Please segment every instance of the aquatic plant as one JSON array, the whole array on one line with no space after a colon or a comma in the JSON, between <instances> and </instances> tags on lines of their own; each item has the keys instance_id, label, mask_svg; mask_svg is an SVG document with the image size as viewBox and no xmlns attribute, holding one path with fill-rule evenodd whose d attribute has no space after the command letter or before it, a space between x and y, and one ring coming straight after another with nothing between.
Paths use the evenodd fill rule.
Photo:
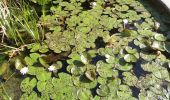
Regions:
<instances>
[{"instance_id":1,"label":"aquatic plant","mask_svg":"<svg viewBox=\"0 0 170 100\"><path fill-rule=\"evenodd\" d=\"M124 100L130 99L131 100L159 99L164 100L168 100L170 95L169 92L169 84L170 80L169 73L169 68L170 64L169 55L170 49L169 36L161 33L166 33L169 31L166 27L162 28L164 24L161 19L157 21L142 3L136 0L97 0L93 1L79 0L43 0L29 0L34 4L38 4L41 8L41 13L43 13L38 23L43 26L46 31L45 36L45 40L40 43L32 43L26 46L26 52L24 51L16 57L11 58L11 62L4 62L0 68L0 74L4 76L8 68L2 66L15 66L15 70L22 72L17 74L24 77L20 85L20 88L22 92L21 100L40 99L44 99L49 100L51 99L58 100ZM13 59L15 64L11 63ZM157 25L159 21L160 25Z\"/></svg>"}]
</instances>

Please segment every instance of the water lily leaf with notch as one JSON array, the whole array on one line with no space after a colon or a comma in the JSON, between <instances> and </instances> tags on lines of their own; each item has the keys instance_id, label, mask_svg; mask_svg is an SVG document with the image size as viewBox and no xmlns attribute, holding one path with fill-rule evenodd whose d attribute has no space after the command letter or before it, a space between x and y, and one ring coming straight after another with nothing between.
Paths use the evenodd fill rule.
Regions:
<instances>
[{"instance_id":1,"label":"water lily leaf with notch","mask_svg":"<svg viewBox=\"0 0 170 100\"><path fill-rule=\"evenodd\" d=\"M142 12L140 16L143 18L147 18L151 17L151 14L148 12L144 12L146 11ZM137 6L136 8L138 8ZM143 7L142 9L144 9Z\"/></svg>"},{"instance_id":2,"label":"water lily leaf with notch","mask_svg":"<svg viewBox=\"0 0 170 100\"><path fill-rule=\"evenodd\" d=\"M91 91L87 89L83 88L84 89L79 89L77 92L77 96L79 100L92 100L93 97Z\"/></svg>"},{"instance_id":3,"label":"water lily leaf with notch","mask_svg":"<svg viewBox=\"0 0 170 100\"><path fill-rule=\"evenodd\" d=\"M110 37L108 41L109 44L113 44L121 38L115 35L113 35L111 36Z\"/></svg>"},{"instance_id":4,"label":"water lily leaf with notch","mask_svg":"<svg viewBox=\"0 0 170 100\"><path fill-rule=\"evenodd\" d=\"M96 91L98 95L103 97L108 95L110 92L110 90L108 86L104 84L102 85L101 86L100 84L99 89L96 90Z\"/></svg>"},{"instance_id":5,"label":"water lily leaf with notch","mask_svg":"<svg viewBox=\"0 0 170 100\"><path fill-rule=\"evenodd\" d=\"M164 47L164 43L162 42L157 41L153 41L153 42L151 46L152 48L157 50L164 51L165 51Z\"/></svg>"},{"instance_id":6,"label":"water lily leaf with notch","mask_svg":"<svg viewBox=\"0 0 170 100\"><path fill-rule=\"evenodd\" d=\"M100 76L98 76L97 79L98 83L101 84L106 84L107 83L107 79Z\"/></svg>"},{"instance_id":7,"label":"water lily leaf with notch","mask_svg":"<svg viewBox=\"0 0 170 100\"><path fill-rule=\"evenodd\" d=\"M156 58L156 55L151 53L150 54L146 52L140 52L140 57L145 60L147 61L151 61Z\"/></svg>"},{"instance_id":8,"label":"water lily leaf with notch","mask_svg":"<svg viewBox=\"0 0 170 100\"><path fill-rule=\"evenodd\" d=\"M143 61L142 60L141 66L144 71L150 72L154 72L158 70L159 70L158 67L159 65L156 63L152 61L153 62Z\"/></svg>"},{"instance_id":9,"label":"water lily leaf with notch","mask_svg":"<svg viewBox=\"0 0 170 100\"><path fill-rule=\"evenodd\" d=\"M64 72L58 74L59 78L55 79L52 80L52 83L54 86L59 88L58 85L58 84L62 84L62 86L73 86L72 78L71 75L70 75L66 73L62 73Z\"/></svg>"},{"instance_id":10,"label":"water lily leaf with notch","mask_svg":"<svg viewBox=\"0 0 170 100\"><path fill-rule=\"evenodd\" d=\"M84 34L88 33L89 31L90 33L91 28L89 27L80 26L75 28Z\"/></svg>"},{"instance_id":11,"label":"water lily leaf with notch","mask_svg":"<svg viewBox=\"0 0 170 100\"><path fill-rule=\"evenodd\" d=\"M38 43L35 43L28 45L28 49L31 49L30 52L35 52L39 50L40 48L40 44Z\"/></svg>"},{"instance_id":12,"label":"water lily leaf with notch","mask_svg":"<svg viewBox=\"0 0 170 100\"><path fill-rule=\"evenodd\" d=\"M49 51L48 46L44 43L43 42L39 49L39 52L44 53L48 52Z\"/></svg>"},{"instance_id":13,"label":"water lily leaf with notch","mask_svg":"<svg viewBox=\"0 0 170 100\"><path fill-rule=\"evenodd\" d=\"M127 54L124 56L124 60L127 62L136 62L137 60L136 56L135 56L131 54Z\"/></svg>"},{"instance_id":14,"label":"water lily leaf with notch","mask_svg":"<svg viewBox=\"0 0 170 100\"><path fill-rule=\"evenodd\" d=\"M67 60L67 63L71 65L72 63L73 65L75 61L81 61L80 55L76 53L72 53L69 55L70 56L68 57L72 59Z\"/></svg>"},{"instance_id":15,"label":"water lily leaf with notch","mask_svg":"<svg viewBox=\"0 0 170 100\"><path fill-rule=\"evenodd\" d=\"M107 30L111 30L115 25L117 19L116 18L112 18L106 15L103 15L103 17L102 15L99 23Z\"/></svg>"},{"instance_id":16,"label":"water lily leaf with notch","mask_svg":"<svg viewBox=\"0 0 170 100\"><path fill-rule=\"evenodd\" d=\"M48 50L48 46L44 43L42 43L42 45L39 43L34 43L29 45L28 44L28 49L30 49L30 52L34 52L39 51L42 53L46 53Z\"/></svg>"},{"instance_id":17,"label":"water lily leaf with notch","mask_svg":"<svg viewBox=\"0 0 170 100\"><path fill-rule=\"evenodd\" d=\"M111 56L107 54L105 55L106 59L106 62L112 64L110 63L115 63L115 57L113 56Z\"/></svg>"},{"instance_id":18,"label":"water lily leaf with notch","mask_svg":"<svg viewBox=\"0 0 170 100\"><path fill-rule=\"evenodd\" d=\"M126 11L130 8L126 5L121 5L123 6L116 5L115 8L116 10L121 11Z\"/></svg>"},{"instance_id":19,"label":"water lily leaf with notch","mask_svg":"<svg viewBox=\"0 0 170 100\"><path fill-rule=\"evenodd\" d=\"M140 30L142 29L138 30L138 33L144 36L151 37L149 36L154 36L155 32L153 32L150 30Z\"/></svg>"},{"instance_id":20,"label":"water lily leaf with notch","mask_svg":"<svg viewBox=\"0 0 170 100\"><path fill-rule=\"evenodd\" d=\"M81 75L79 76L75 76L71 77L74 79L72 79L75 86L79 87L80 88L84 88L91 89L95 87L96 87L97 83L97 80L91 81L88 79L87 78L85 75Z\"/></svg>"},{"instance_id":21,"label":"water lily leaf with notch","mask_svg":"<svg viewBox=\"0 0 170 100\"><path fill-rule=\"evenodd\" d=\"M31 100L31 99L35 100L39 100L40 99L35 91L32 91L30 94L26 93L22 94L22 97L21 95L20 100Z\"/></svg>"},{"instance_id":22,"label":"water lily leaf with notch","mask_svg":"<svg viewBox=\"0 0 170 100\"><path fill-rule=\"evenodd\" d=\"M32 66L28 66L28 72L27 73L31 75L35 75L39 74L39 73L44 71L45 69L42 67Z\"/></svg>"},{"instance_id":23,"label":"water lily leaf with notch","mask_svg":"<svg viewBox=\"0 0 170 100\"><path fill-rule=\"evenodd\" d=\"M105 63L102 61L98 61L96 65L97 66L96 70L98 74L102 77L107 78L108 77L112 77L113 73L112 67L115 65Z\"/></svg>"},{"instance_id":24,"label":"water lily leaf with notch","mask_svg":"<svg viewBox=\"0 0 170 100\"><path fill-rule=\"evenodd\" d=\"M123 77L124 75L123 79L123 83L127 84L129 86L135 86L137 84L138 80L138 78L130 72L123 72Z\"/></svg>"},{"instance_id":25,"label":"water lily leaf with notch","mask_svg":"<svg viewBox=\"0 0 170 100\"><path fill-rule=\"evenodd\" d=\"M44 100L50 100L50 96L49 93L43 92L42 91L41 96L40 100L46 99Z\"/></svg>"},{"instance_id":26,"label":"water lily leaf with notch","mask_svg":"<svg viewBox=\"0 0 170 100\"><path fill-rule=\"evenodd\" d=\"M75 43L75 41L74 32L66 30L65 31L61 33L62 32L57 32L56 34L54 30L53 34L50 33L46 34L46 38L45 42L46 42L49 48L50 49L54 51L56 53L61 53L63 51L69 51L71 49L70 46L71 45Z\"/></svg>"},{"instance_id":27,"label":"water lily leaf with notch","mask_svg":"<svg viewBox=\"0 0 170 100\"><path fill-rule=\"evenodd\" d=\"M97 75L95 71L96 70L89 70L85 72L86 77L90 80L93 81L95 80Z\"/></svg>"},{"instance_id":28,"label":"water lily leaf with notch","mask_svg":"<svg viewBox=\"0 0 170 100\"><path fill-rule=\"evenodd\" d=\"M130 88L128 87L130 86L124 85L119 85L119 91L117 91L118 98L119 97L123 97L125 99L126 98L127 99L132 96L132 92Z\"/></svg>"},{"instance_id":29,"label":"water lily leaf with notch","mask_svg":"<svg viewBox=\"0 0 170 100\"><path fill-rule=\"evenodd\" d=\"M75 94L76 96L75 87L66 86L64 87L63 87L55 91L55 95L53 92L53 96L51 96L52 99L57 100L76 100L75 97L76 99Z\"/></svg>"},{"instance_id":30,"label":"water lily leaf with notch","mask_svg":"<svg viewBox=\"0 0 170 100\"><path fill-rule=\"evenodd\" d=\"M37 84L37 80L34 78L31 79L31 81L29 77L28 77L26 78L22 81L20 86L21 90L22 91L27 93L31 93L33 89L36 85Z\"/></svg>"},{"instance_id":31,"label":"water lily leaf with notch","mask_svg":"<svg viewBox=\"0 0 170 100\"><path fill-rule=\"evenodd\" d=\"M38 81L37 84L37 88L39 92L45 91L46 90L46 86L47 82L43 81Z\"/></svg>"},{"instance_id":32,"label":"water lily leaf with notch","mask_svg":"<svg viewBox=\"0 0 170 100\"><path fill-rule=\"evenodd\" d=\"M104 10L103 14L107 14L111 15L112 14L112 10L111 7L106 7Z\"/></svg>"},{"instance_id":33,"label":"water lily leaf with notch","mask_svg":"<svg viewBox=\"0 0 170 100\"><path fill-rule=\"evenodd\" d=\"M85 72L86 68L81 66L77 66L73 65L74 66L67 66L67 68L71 69L70 70L70 73L74 75L81 75ZM69 68L69 67L70 67L71 68Z\"/></svg>"},{"instance_id":34,"label":"water lily leaf with notch","mask_svg":"<svg viewBox=\"0 0 170 100\"><path fill-rule=\"evenodd\" d=\"M50 72L42 71L43 72L39 72L36 74L36 78L40 81L46 81L50 79L51 77L51 73Z\"/></svg>"},{"instance_id":35,"label":"water lily leaf with notch","mask_svg":"<svg viewBox=\"0 0 170 100\"><path fill-rule=\"evenodd\" d=\"M158 78L164 80L169 80L169 73L167 69L166 68L162 68L158 70L153 72L153 75Z\"/></svg>"},{"instance_id":36,"label":"water lily leaf with notch","mask_svg":"<svg viewBox=\"0 0 170 100\"><path fill-rule=\"evenodd\" d=\"M131 64L126 63L125 65L120 65L118 68L119 70L124 71L128 71L132 69L133 67L133 65Z\"/></svg>"},{"instance_id":37,"label":"water lily leaf with notch","mask_svg":"<svg viewBox=\"0 0 170 100\"><path fill-rule=\"evenodd\" d=\"M154 37L157 41L166 41L166 37L162 34L155 34Z\"/></svg>"},{"instance_id":38,"label":"water lily leaf with notch","mask_svg":"<svg viewBox=\"0 0 170 100\"><path fill-rule=\"evenodd\" d=\"M133 65L129 63L125 62L123 58L122 58L118 61L120 62L116 65L116 69L117 68L122 71L128 71L132 69L133 67Z\"/></svg>"},{"instance_id":39,"label":"water lily leaf with notch","mask_svg":"<svg viewBox=\"0 0 170 100\"><path fill-rule=\"evenodd\" d=\"M52 83L52 77L50 80L46 81L45 90L46 91L41 92L41 93L45 92L51 94L55 91L54 86ZM42 81L41 80L41 82L42 82Z\"/></svg>"},{"instance_id":40,"label":"water lily leaf with notch","mask_svg":"<svg viewBox=\"0 0 170 100\"><path fill-rule=\"evenodd\" d=\"M40 64L44 66L45 68L49 67L49 65L44 59L40 57L39 60Z\"/></svg>"},{"instance_id":41,"label":"water lily leaf with notch","mask_svg":"<svg viewBox=\"0 0 170 100\"><path fill-rule=\"evenodd\" d=\"M124 29L122 33L121 31L121 35L125 37L131 37L129 36L136 37L137 36L137 32L133 30L128 29Z\"/></svg>"},{"instance_id":42,"label":"water lily leaf with notch","mask_svg":"<svg viewBox=\"0 0 170 100\"><path fill-rule=\"evenodd\" d=\"M36 62L34 60L27 56L24 58L24 62L25 61L27 65L31 66Z\"/></svg>"},{"instance_id":43,"label":"water lily leaf with notch","mask_svg":"<svg viewBox=\"0 0 170 100\"><path fill-rule=\"evenodd\" d=\"M40 54L36 53L33 53L29 54L32 60L36 62L37 60L40 56Z\"/></svg>"},{"instance_id":44,"label":"water lily leaf with notch","mask_svg":"<svg viewBox=\"0 0 170 100\"><path fill-rule=\"evenodd\" d=\"M135 49L131 49L133 48L128 46L124 49L128 52L126 53L133 54L137 53L137 50Z\"/></svg>"},{"instance_id":45,"label":"water lily leaf with notch","mask_svg":"<svg viewBox=\"0 0 170 100\"><path fill-rule=\"evenodd\" d=\"M99 55L104 56L107 54L113 56L114 56L115 53L117 54L116 50L114 49L114 50L111 48L106 48L108 47L104 48L99 48L98 51ZM113 51L115 50L115 52Z\"/></svg>"},{"instance_id":46,"label":"water lily leaf with notch","mask_svg":"<svg viewBox=\"0 0 170 100\"><path fill-rule=\"evenodd\" d=\"M24 59L27 65L31 66L38 61L36 60L41 56L37 53L31 53L29 58L27 55Z\"/></svg>"}]
</instances>

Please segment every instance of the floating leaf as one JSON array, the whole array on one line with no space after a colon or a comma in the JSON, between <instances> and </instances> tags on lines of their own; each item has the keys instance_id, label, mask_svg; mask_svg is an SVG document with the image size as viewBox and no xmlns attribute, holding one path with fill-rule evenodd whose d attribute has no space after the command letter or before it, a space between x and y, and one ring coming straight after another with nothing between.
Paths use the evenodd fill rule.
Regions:
<instances>
[{"instance_id":1,"label":"floating leaf","mask_svg":"<svg viewBox=\"0 0 170 100\"><path fill-rule=\"evenodd\" d=\"M96 90L97 94L103 97L103 96L107 96L108 95L110 91L108 87L109 86L102 84L104 85L100 85L99 87L100 88Z\"/></svg>"},{"instance_id":2,"label":"floating leaf","mask_svg":"<svg viewBox=\"0 0 170 100\"><path fill-rule=\"evenodd\" d=\"M85 73L86 77L92 81L96 79L96 72L93 70L89 70L91 71L86 71Z\"/></svg>"},{"instance_id":3,"label":"floating leaf","mask_svg":"<svg viewBox=\"0 0 170 100\"><path fill-rule=\"evenodd\" d=\"M37 86L37 88L39 92L45 91L47 82L42 81L38 81Z\"/></svg>"},{"instance_id":4,"label":"floating leaf","mask_svg":"<svg viewBox=\"0 0 170 100\"><path fill-rule=\"evenodd\" d=\"M34 87L36 86L37 82L38 81L34 78L30 80L30 78L29 77L25 78L21 83L21 86L20 87L23 92L30 93L32 92Z\"/></svg>"},{"instance_id":5,"label":"floating leaf","mask_svg":"<svg viewBox=\"0 0 170 100\"><path fill-rule=\"evenodd\" d=\"M137 59L134 55L130 54L126 54L124 57L124 60L127 62L136 62L137 60Z\"/></svg>"},{"instance_id":6,"label":"floating leaf","mask_svg":"<svg viewBox=\"0 0 170 100\"><path fill-rule=\"evenodd\" d=\"M157 41L153 41L153 42L151 46L152 48L157 50L164 51L164 46L163 48L164 44L164 43Z\"/></svg>"},{"instance_id":7,"label":"floating leaf","mask_svg":"<svg viewBox=\"0 0 170 100\"><path fill-rule=\"evenodd\" d=\"M132 49L132 48L128 46L124 49L128 52L126 53L133 54L137 53L137 50L136 49Z\"/></svg>"},{"instance_id":8,"label":"floating leaf","mask_svg":"<svg viewBox=\"0 0 170 100\"><path fill-rule=\"evenodd\" d=\"M39 72L36 76L39 81L46 81L50 79L51 78L51 74L52 73L48 72L42 71L44 72Z\"/></svg>"},{"instance_id":9,"label":"floating leaf","mask_svg":"<svg viewBox=\"0 0 170 100\"><path fill-rule=\"evenodd\" d=\"M81 89L77 91L77 95L80 100L87 100L92 99L92 96L91 91L90 91L87 89Z\"/></svg>"},{"instance_id":10,"label":"floating leaf","mask_svg":"<svg viewBox=\"0 0 170 100\"><path fill-rule=\"evenodd\" d=\"M166 37L162 34L155 34L154 37L157 41L165 41L166 39Z\"/></svg>"},{"instance_id":11,"label":"floating leaf","mask_svg":"<svg viewBox=\"0 0 170 100\"><path fill-rule=\"evenodd\" d=\"M108 77L112 77L113 73L112 69L112 65L105 63L101 61L98 61L96 65L97 67L97 69L96 70L101 77L106 77L104 78Z\"/></svg>"}]
</instances>

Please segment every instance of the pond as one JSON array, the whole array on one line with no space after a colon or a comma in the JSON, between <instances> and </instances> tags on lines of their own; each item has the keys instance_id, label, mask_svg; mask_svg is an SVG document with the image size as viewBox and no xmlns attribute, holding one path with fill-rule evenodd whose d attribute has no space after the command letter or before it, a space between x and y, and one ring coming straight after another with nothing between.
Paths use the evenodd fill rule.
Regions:
<instances>
[{"instance_id":1,"label":"pond","mask_svg":"<svg viewBox=\"0 0 170 100\"><path fill-rule=\"evenodd\" d=\"M153 0L148 1L146 0L2 0L0 3L0 37L1 41L0 46L0 100L128 100L170 100L170 27L170 14L157 3Z\"/></svg>"}]
</instances>

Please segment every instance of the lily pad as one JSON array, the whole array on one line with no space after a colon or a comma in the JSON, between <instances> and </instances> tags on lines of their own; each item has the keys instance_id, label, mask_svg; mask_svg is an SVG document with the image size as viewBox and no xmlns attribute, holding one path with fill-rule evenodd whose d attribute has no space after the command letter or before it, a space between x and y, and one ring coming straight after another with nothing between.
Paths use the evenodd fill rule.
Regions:
<instances>
[{"instance_id":1,"label":"lily pad","mask_svg":"<svg viewBox=\"0 0 170 100\"><path fill-rule=\"evenodd\" d=\"M127 62L136 62L137 60L137 59L134 55L130 54L126 54L124 57L124 60Z\"/></svg>"},{"instance_id":2,"label":"lily pad","mask_svg":"<svg viewBox=\"0 0 170 100\"><path fill-rule=\"evenodd\" d=\"M166 37L162 34L155 34L154 37L157 41L165 41L166 39Z\"/></svg>"},{"instance_id":3,"label":"lily pad","mask_svg":"<svg viewBox=\"0 0 170 100\"><path fill-rule=\"evenodd\" d=\"M108 77L112 77L113 73L112 69L112 65L110 64L105 63L102 61L98 61L96 65L97 67L97 69L96 70L101 77L106 77L104 78Z\"/></svg>"},{"instance_id":4,"label":"lily pad","mask_svg":"<svg viewBox=\"0 0 170 100\"><path fill-rule=\"evenodd\" d=\"M103 97L103 96L107 96L108 95L110 91L108 86L104 84L102 85L101 86L100 84L99 89L96 90L97 94Z\"/></svg>"},{"instance_id":5,"label":"lily pad","mask_svg":"<svg viewBox=\"0 0 170 100\"><path fill-rule=\"evenodd\" d=\"M21 86L20 87L23 92L30 93L32 92L34 87L36 86L37 82L38 81L34 78L30 80L30 78L29 77L25 78L21 83Z\"/></svg>"}]
</instances>

